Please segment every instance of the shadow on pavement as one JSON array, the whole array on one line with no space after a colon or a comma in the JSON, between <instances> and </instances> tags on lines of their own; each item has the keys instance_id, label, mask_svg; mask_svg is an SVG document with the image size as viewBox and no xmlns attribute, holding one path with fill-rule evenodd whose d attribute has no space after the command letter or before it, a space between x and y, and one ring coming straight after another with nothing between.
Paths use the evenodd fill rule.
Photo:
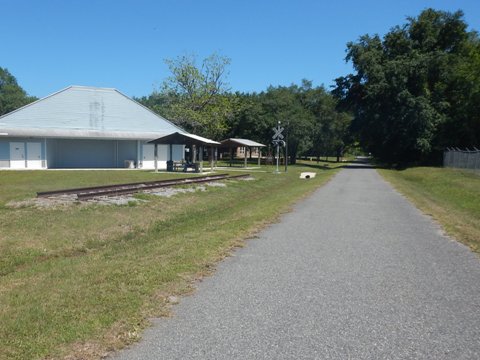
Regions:
<instances>
[{"instance_id":1,"label":"shadow on pavement","mask_svg":"<svg viewBox=\"0 0 480 360\"><path fill-rule=\"evenodd\" d=\"M354 160L344 164L333 162L331 163L335 164L339 164L337 166L331 167L319 164L310 164L302 162L302 166L318 169L325 170L334 170L339 168L354 169L375 169L380 167L370 163L371 158L367 157L358 157ZM326 161L321 161L324 162Z\"/></svg>"},{"instance_id":2,"label":"shadow on pavement","mask_svg":"<svg viewBox=\"0 0 480 360\"><path fill-rule=\"evenodd\" d=\"M347 164L343 166L343 168L354 169L368 169L377 168L377 166L376 166L371 163L370 162L370 158L366 157L357 157L356 159Z\"/></svg>"}]
</instances>

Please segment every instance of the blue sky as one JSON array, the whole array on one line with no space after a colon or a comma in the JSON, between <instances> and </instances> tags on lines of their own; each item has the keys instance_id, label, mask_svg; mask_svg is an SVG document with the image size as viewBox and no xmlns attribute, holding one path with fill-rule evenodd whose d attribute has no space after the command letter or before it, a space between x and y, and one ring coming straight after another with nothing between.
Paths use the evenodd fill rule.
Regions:
<instances>
[{"instance_id":1,"label":"blue sky","mask_svg":"<svg viewBox=\"0 0 480 360\"><path fill-rule=\"evenodd\" d=\"M235 0L134 0L0 0L1 19L0 24L1 47L0 66L8 69L17 79L20 85L31 95L42 97L71 85L84 85L116 88L130 96L149 95L169 74L163 59L194 53L200 59L216 52L231 58L228 81L232 90L249 92L265 90L269 85L287 85L300 82L302 78L312 80L315 85L332 86L333 79L351 72L351 66L344 62L346 43L366 33L384 35L392 26L404 24L406 16L415 16L428 7L450 11L461 9L465 12L465 19L471 29L480 30L480 0L409 0L385 1L375 0L318 1L294 0L289 1Z\"/></svg>"}]
</instances>

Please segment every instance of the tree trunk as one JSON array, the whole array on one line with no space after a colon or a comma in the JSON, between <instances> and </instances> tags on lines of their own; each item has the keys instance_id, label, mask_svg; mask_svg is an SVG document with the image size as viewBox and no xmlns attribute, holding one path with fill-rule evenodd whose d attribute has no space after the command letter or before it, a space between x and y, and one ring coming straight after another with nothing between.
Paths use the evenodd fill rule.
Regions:
<instances>
[{"instance_id":1,"label":"tree trunk","mask_svg":"<svg viewBox=\"0 0 480 360\"><path fill-rule=\"evenodd\" d=\"M343 149L344 148L341 147L337 148L337 163L340 162L340 158L343 157Z\"/></svg>"},{"instance_id":2,"label":"tree trunk","mask_svg":"<svg viewBox=\"0 0 480 360\"><path fill-rule=\"evenodd\" d=\"M294 151L289 149L289 151L288 155L290 159L290 164L294 165L295 163L296 165L296 150ZM288 159L287 160L288 162Z\"/></svg>"}]
</instances>

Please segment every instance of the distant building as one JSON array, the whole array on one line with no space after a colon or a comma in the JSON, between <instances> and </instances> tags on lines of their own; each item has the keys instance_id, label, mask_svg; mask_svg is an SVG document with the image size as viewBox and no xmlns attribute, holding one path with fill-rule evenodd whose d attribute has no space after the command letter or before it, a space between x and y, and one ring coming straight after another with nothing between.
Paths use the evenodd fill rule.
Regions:
<instances>
[{"instance_id":1,"label":"distant building","mask_svg":"<svg viewBox=\"0 0 480 360\"><path fill-rule=\"evenodd\" d=\"M67 88L0 117L0 168L21 169L71 168L114 168L133 167L147 169L154 169L154 145L146 142L174 132L185 131L115 89L77 86L71 86ZM159 145L158 150L159 167L165 169L170 149L169 145ZM184 156L184 145L172 145L173 160L181 160Z\"/></svg>"},{"instance_id":2,"label":"distant building","mask_svg":"<svg viewBox=\"0 0 480 360\"><path fill-rule=\"evenodd\" d=\"M227 157L231 155L238 159L253 158L257 158L257 159L262 157L261 148L267 146L265 145L248 139L234 138L230 138L221 141L221 148L223 151L222 156L223 158Z\"/></svg>"},{"instance_id":3,"label":"distant building","mask_svg":"<svg viewBox=\"0 0 480 360\"><path fill-rule=\"evenodd\" d=\"M234 157L240 159L245 159L245 155L248 158L253 158L258 159L256 158L261 157L261 153L260 148L257 148L237 147L235 153Z\"/></svg>"}]
</instances>

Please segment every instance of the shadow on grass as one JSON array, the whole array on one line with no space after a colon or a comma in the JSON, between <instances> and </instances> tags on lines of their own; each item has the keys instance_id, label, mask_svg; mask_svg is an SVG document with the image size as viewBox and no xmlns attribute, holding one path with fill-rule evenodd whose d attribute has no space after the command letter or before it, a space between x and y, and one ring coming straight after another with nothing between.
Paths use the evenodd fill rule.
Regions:
<instances>
[{"instance_id":1,"label":"shadow on grass","mask_svg":"<svg viewBox=\"0 0 480 360\"><path fill-rule=\"evenodd\" d=\"M317 169L326 170L333 170L342 168L349 169L373 169L382 168L384 167L372 163L367 160L369 159L357 159L345 163L329 162L328 165L324 165L325 161L321 161L321 163L309 162L297 162L297 164L303 166ZM330 166L329 167L330 163L337 165L335 166Z\"/></svg>"},{"instance_id":2,"label":"shadow on grass","mask_svg":"<svg viewBox=\"0 0 480 360\"><path fill-rule=\"evenodd\" d=\"M325 170L333 170L339 168L337 167L331 167L321 164L301 162L297 162L294 166L296 165L297 166L307 167L316 169Z\"/></svg>"}]
</instances>

